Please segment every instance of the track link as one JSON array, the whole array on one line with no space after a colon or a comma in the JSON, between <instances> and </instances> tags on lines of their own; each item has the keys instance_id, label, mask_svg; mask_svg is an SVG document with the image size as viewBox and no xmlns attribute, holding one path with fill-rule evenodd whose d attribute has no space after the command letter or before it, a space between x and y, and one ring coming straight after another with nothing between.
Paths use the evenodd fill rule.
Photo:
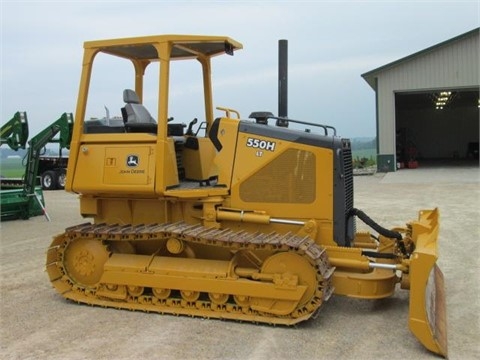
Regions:
<instances>
[{"instance_id":1,"label":"track link","mask_svg":"<svg viewBox=\"0 0 480 360\"><path fill-rule=\"evenodd\" d=\"M169 224L132 225L82 224L68 228L64 233L55 237L47 252L46 269L53 286L64 298L86 304L140 311L204 317L287 325L293 325L312 317L333 292L331 277L334 270L329 264L326 251L313 242L309 237L302 237L289 233L285 234L273 233L268 234L258 233L237 232L229 229L216 229L181 222ZM242 250L255 251L270 251L274 254L283 253L293 253L305 258L316 273L316 286L310 298L287 315L278 315L256 309L252 306L235 302L217 303L208 299L201 298L190 301L170 295L164 299L147 292L138 296L130 294L121 300L113 299L102 296L99 283L88 286L79 283L71 277L65 267L65 251L71 243L81 238L102 244L107 255L111 255L108 244L116 244L167 240L173 238L181 240L188 244L198 244L215 247L227 248L233 252Z\"/></svg>"}]
</instances>

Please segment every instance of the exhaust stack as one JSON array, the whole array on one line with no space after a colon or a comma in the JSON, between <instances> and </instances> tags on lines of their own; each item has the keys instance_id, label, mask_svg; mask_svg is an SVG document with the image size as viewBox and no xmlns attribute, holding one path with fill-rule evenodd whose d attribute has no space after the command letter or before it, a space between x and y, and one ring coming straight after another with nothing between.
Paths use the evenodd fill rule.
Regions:
<instances>
[{"instance_id":1,"label":"exhaust stack","mask_svg":"<svg viewBox=\"0 0 480 360\"><path fill-rule=\"evenodd\" d=\"M286 119L288 118L288 40L279 40L278 75L278 117ZM288 127L288 120L278 119L276 125L283 127Z\"/></svg>"}]
</instances>

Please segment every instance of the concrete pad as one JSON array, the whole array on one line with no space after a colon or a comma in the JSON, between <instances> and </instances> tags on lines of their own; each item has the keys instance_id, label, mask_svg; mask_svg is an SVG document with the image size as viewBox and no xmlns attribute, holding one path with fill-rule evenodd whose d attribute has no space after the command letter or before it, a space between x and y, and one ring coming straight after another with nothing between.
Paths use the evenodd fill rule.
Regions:
<instances>
[{"instance_id":1,"label":"concrete pad","mask_svg":"<svg viewBox=\"0 0 480 360\"><path fill-rule=\"evenodd\" d=\"M402 169L395 172L386 173L381 182L384 184L411 184L430 183L445 184L480 183L480 172L478 166L460 166L448 167L430 166L413 169Z\"/></svg>"}]
</instances>

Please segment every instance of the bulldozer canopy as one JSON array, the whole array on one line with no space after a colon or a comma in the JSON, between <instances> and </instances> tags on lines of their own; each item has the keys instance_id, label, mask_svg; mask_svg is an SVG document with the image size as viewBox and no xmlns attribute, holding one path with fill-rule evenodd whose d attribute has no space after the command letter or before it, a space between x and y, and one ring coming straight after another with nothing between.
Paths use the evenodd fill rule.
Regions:
<instances>
[{"instance_id":1,"label":"bulldozer canopy","mask_svg":"<svg viewBox=\"0 0 480 360\"><path fill-rule=\"evenodd\" d=\"M225 53L232 55L234 51L243 48L242 44L228 37L220 36L180 35L160 35L156 36L152 36L95 41L85 42L84 49L95 49L99 51L130 59L153 61L160 59L156 46L165 43L170 43L172 47L170 57L172 60L193 58L201 56L206 57L211 57Z\"/></svg>"}]
</instances>

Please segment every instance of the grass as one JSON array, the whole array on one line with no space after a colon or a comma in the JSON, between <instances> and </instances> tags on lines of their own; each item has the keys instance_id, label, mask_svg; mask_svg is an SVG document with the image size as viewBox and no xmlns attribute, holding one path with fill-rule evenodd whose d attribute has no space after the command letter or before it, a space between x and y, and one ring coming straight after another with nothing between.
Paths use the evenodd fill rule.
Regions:
<instances>
[{"instance_id":1,"label":"grass","mask_svg":"<svg viewBox=\"0 0 480 360\"><path fill-rule=\"evenodd\" d=\"M371 158L376 159L376 154L377 156L376 149L363 149L361 150L353 150L352 152L352 156L354 159L358 157L359 158L365 158L369 159Z\"/></svg>"},{"instance_id":2,"label":"grass","mask_svg":"<svg viewBox=\"0 0 480 360\"><path fill-rule=\"evenodd\" d=\"M353 150L352 153L352 158L354 166L354 167L358 168L367 167L371 166L376 165L376 155L377 157L376 149L363 149L361 150Z\"/></svg>"},{"instance_id":3,"label":"grass","mask_svg":"<svg viewBox=\"0 0 480 360\"><path fill-rule=\"evenodd\" d=\"M0 167L0 174L2 177L9 178L18 178L23 177L23 176L25 172L25 168L22 164L22 158L7 158L5 159L1 159L0 162L1 166Z\"/></svg>"}]
</instances>

